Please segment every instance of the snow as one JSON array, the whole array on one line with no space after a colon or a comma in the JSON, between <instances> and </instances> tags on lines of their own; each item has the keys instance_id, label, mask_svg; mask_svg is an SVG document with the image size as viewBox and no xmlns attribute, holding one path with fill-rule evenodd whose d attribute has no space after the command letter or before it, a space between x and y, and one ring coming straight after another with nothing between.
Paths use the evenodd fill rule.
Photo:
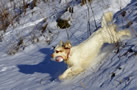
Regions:
<instances>
[{"instance_id":1,"label":"snow","mask_svg":"<svg viewBox=\"0 0 137 90\"><path fill-rule=\"evenodd\" d=\"M88 15L87 5L80 6L80 0L59 0L61 1L55 0L53 1L49 0L45 3L40 0L38 4L34 9L27 9L26 15L22 14L21 15L18 23L15 22L14 27L10 25L5 33L0 31L3 35L2 42L0 42L0 90L136 90L137 88L137 67L137 40L136 36L137 30L137 0L93 0L91 4L89 11L90 11L89 16ZM66 41L68 38L72 43L72 45L76 45L88 38L90 35L88 31L88 27L87 22L89 18L90 23L90 27L91 33L97 30L100 26L101 18L104 12L112 11L114 13L114 17L113 21L117 24L119 29L125 29L129 21L132 21L134 23L128 28L131 32L133 36L129 39L122 41L119 48L116 48L115 45L111 45L105 44L100 53L97 59L102 61L98 63L96 68L89 68L84 72L77 76L69 80L61 81L58 78L59 75L64 72L67 67L67 65L62 62L60 63L51 61L51 55L53 51L52 47L57 45L60 40ZM26 46L24 50L22 48L14 55L7 55L9 47L16 45L21 38L23 38ZM71 26L66 29L61 29L56 26L56 19L61 16L64 20L70 18L70 22ZM64 10L68 4L74 9L74 13L65 12ZM42 26L48 24L47 31L43 33L40 32ZM37 38L41 41L33 43L32 38L33 35L39 37ZM126 15L124 17L120 14L124 11L126 11ZM97 29L95 25L94 16L97 24ZM47 21L45 23L44 20L46 17ZM94 15L92 12L93 9Z\"/></svg>"}]
</instances>

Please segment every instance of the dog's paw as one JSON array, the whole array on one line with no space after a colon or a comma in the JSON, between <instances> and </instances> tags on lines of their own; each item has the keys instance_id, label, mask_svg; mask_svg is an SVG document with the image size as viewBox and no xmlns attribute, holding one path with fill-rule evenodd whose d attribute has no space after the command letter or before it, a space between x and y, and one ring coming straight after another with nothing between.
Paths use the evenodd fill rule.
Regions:
<instances>
[{"instance_id":1,"label":"dog's paw","mask_svg":"<svg viewBox=\"0 0 137 90\"><path fill-rule=\"evenodd\" d=\"M59 80L65 80L65 77L62 75L60 75L59 78Z\"/></svg>"}]
</instances>

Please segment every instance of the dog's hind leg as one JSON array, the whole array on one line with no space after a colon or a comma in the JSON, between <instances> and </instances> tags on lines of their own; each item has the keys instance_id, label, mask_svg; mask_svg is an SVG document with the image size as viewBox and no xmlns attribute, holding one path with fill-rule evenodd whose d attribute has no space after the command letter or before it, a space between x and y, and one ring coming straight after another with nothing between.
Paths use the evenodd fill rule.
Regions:
<instances>
[{"instance_id":1,"label":"dog's hind leg","mask_svg":"<svg viewBox=\"0 0 137 90\"><path fill-rule=\"evenodd\" d=\"M127 30L122 30L117 32L119 36L120 39L122 36L131 36L130 32L127 28Z\"/></svg>"},{"instance_id":2,"label":"dog's hind leg","mask_svg":"<svg viewBox=\"0 0 137 90\"><path fill-rule=\"evenodd\" d=\"M131 35L129 30L128 29L117 31L117 26L114 24L112 24L103 28L102 29L101 34L103 39L101 40L105 42L103 43L115 43L119 41L123 36L127 36L130 37Z\"/></svg>"}]
</instances>

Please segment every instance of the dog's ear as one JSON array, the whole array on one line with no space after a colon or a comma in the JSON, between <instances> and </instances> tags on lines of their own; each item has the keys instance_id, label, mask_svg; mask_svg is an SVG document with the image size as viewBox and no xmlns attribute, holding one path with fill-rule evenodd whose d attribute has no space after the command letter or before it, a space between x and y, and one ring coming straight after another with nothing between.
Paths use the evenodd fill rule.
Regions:
<instances>
[{"instance_id":1,"label":"dog's ear","mask_svg":"<svg viewBox=\"0 0 137 90\"><path fill-rule=\"evenodd\" d=\"M61 40L60 39L59 46L64 46L64 42Z\"/></svg>"},{"instance_id":2,"label":"dog's ear","mask_svg":"<svg viewBox=\"0 0 137 90\"><path fill-rule=\"evenodd\" d=\"M70 41L68 40L67 40L64 45L64 48L69 49L73 46L72 45Z\"/></svg>"}]
</instances>

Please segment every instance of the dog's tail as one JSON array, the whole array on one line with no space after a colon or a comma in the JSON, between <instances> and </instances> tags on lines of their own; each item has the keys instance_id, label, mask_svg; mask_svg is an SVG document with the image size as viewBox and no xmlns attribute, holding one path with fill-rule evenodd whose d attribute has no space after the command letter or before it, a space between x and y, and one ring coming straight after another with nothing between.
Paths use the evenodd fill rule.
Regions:
<instances>
[{"instance_id":1,"label":"dog's tail","mask_svg":"<svg viewBox=\"0 0 137 90\"><path fill-rule=\"evenodd\" d=\"M117 25L112 23L109 23L112 21L113 17L113 13L111 12L108 12L104 13L104 14L102 18L101 26L102 28L101 29L103 41L106 43L115 43L119 41L119 39L120 41L122 37L125 36L129 36L130 38L131 35L129 30L127 29L122 30L118 31L117 30Z\"/></svg>"},{"instance_id":2,"label":"dog's tail","mask_svg":"<svg viewBox=\"0 0 137 90\"><path fill-rule=\"evenodd\" d=\"M108 23L112 21L113 17L113 13L110 11L105 13L104 14L102 18L101 27L103 27L107 25L108 25Z\"/></svg>"}]
</instances>

